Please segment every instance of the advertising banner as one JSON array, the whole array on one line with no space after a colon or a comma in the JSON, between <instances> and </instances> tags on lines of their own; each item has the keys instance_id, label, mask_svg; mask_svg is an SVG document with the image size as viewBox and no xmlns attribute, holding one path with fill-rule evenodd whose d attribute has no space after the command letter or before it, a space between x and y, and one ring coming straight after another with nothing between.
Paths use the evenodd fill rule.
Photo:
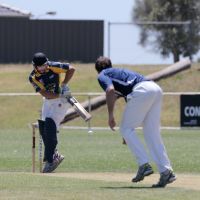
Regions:
<instances>
[{"instance_id":1,"label":"advertising banner","mask_svg":"<svg viewBox=\"0 0 200 200\"><path fill-rule=\"evenodd\" d=\"M183 127L200 127L200 95L181 95L180 98L180 126Z\"/></svg>"}]
</instances>

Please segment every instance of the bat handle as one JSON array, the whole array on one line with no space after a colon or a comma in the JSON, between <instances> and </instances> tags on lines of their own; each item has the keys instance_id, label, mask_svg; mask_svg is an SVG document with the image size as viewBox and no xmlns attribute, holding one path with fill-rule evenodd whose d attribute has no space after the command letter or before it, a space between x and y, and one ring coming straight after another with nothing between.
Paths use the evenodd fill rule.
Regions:
<instances>
[{"instance_id":1,"label":"bat handle","mask_svg":"<svg viewBox=\"0 0 200 200\"><path fill-rule=\"evenodd\" d=\"M68 96L70 97L66 97L67 101L73 106L75 101L74 100L72 96Z\"/></svg>"}]
</instances>

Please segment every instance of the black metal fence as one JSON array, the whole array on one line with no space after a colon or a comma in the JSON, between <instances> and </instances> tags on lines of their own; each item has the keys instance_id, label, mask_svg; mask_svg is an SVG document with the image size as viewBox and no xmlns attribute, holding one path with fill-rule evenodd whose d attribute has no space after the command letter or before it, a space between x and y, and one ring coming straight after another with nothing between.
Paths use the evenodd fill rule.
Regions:
<instances>
[{"instance_id":1,"label":"black metal fence","mask_svg":"<svg viewBox=\"0 0 200 200\"><path fill-rule=\"evenodd\" d=\"M38 20L32 20L20 18L0 18L0 63L27 63L31 62L33 54L38 51L45 52L49 59L56 60L74 62L74 61L87 63L90 62L94 62L99 55L103 55L104 33L104 22L101 20Z\"/></svg>"}]
</instances>

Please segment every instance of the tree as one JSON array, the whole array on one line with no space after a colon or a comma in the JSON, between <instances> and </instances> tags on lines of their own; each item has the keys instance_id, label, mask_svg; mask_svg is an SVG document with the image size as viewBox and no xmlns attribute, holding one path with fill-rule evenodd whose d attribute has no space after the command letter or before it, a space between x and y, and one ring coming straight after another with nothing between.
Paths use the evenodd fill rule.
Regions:
<instances>
[{"instance_id":1,"label":"tree","mask_svg":"<svg viewBox=\"0 0 200 200\"><path fill-rule=\"evenodd\" d=\"M174 62L179 61L180 56L189 56L192 60L192 56L198 52L200 48L200 2L195 0L136 0L135 5L132 11L133 11L132 17L134 22L139 22L137 21L146 22L144 21L171 22L178 21L185 22L187 21L191 23L182 25L178 24L172 24L168 25L164 24L151 24L147 25L137 24L141 29L140 44L144 46L148 45L152 45L154 50L160 53L164 57L169 57L170 54L173 54Z\"/></svg>"}]
</instances>

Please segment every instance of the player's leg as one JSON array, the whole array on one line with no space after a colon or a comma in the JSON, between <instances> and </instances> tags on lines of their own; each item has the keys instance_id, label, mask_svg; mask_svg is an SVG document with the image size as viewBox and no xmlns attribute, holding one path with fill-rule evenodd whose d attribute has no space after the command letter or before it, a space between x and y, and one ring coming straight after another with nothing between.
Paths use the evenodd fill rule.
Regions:
<instances>
[{"instance_id":1,"label":"player's leg","mask_svg":"<svg viewBox=\"0 0 200 200\"><path fill-rule=\"evenodd\" d=\"M52 163L53 161L53 156L57 143L57 132L56 125L53 119L51 118L46 118L45 123L46 142L46 149L45 147L46 154L46 158L49 163Z\"/></svg>"},{"instance_id":2,"label":"player's leg","mask_svg":"<svg viewBox=\"0 0 200 200\"><path fill-rule=\"evenodd\" d=\"M160 117L162 101L162 91L158 85L154 83L153 82L151 86L152 88L152 92L156 94L153 103L144 119L143 128L145 140L147 144L151 154L156 163L158 167L158 169L161 173L167 169L171 169L170 161L169 161L164 144L163 143L160 132Z\"/></svg>"},{"instance_id":3,"label":"player's leg","mask_svg":"<svg viewBox=\"0 0 200 200\"><path fill-rule=\"evenodd\" d=\"M57 139L59 136L59 130L60 124L64 118L68 109L70 106L70 104L62 101L61 99L57 99L55 103L54 104L53 109L52 107L53 111L52 112L54 113L53 118L56 124L57 130ZM64 156L63 155L59 153L57 149L55 149L55 152L53 156L54 161L57 162L58 166L64 159ZM59 142L59 139L58 140Z\"/></svg>"},{"instance_id":4,"label":"player's leg","mask_svg":"<svg viewBox=\"0 0 200 200\"><path fill-rule=\"evenodd\" d=\"M49 112L50 108L50 104L48 100L44 98L43 99L43 103L41 113L40 120L38 120L39 130L40 134L42 137L43 142L44 146L44 155L43 160L44 162L48 161L46 159L45 146L46 148L46 139L45 124L45 120Z\"/></svg>"},{"instance_id":5,"label":"player's leg","mask_svg":"<svg viewBox=\"0 0 200 200\"><path fill-rule=\"evenodd\" d=\"M56 124L57 130L59 133L60 124L64 118L67 112L67 110L72 106L69 103L64 101L63 103L62 99L56 99L56 101L55 101L51 110L52 110L52 114L51 114Z\"/></svg>"},{"instance_id":6,"label":"player's leg","mask_svg":"<svg viewBox=\"0 0 200 200\"><path fill-rule=\"evenodd\" d=\"M120 127L120 132L121 132L124 139L125 139L126 143L128 146L133 156L135 156L139 166L140 166L148 162L149 160L142 143L141 142L135 130L136 129L131 128L127 128L123 126L123 123Z\"/></svg>"},{"instance_id":7,"label":"player's leg","mask_svg":"<svg viewBox=\"0 0 200 200\"><path fill-rule=\"evenodd\" d=\"M162 91L158 85L154 83L152 83L152 91L156 94L154 102L151 107L144 120L144 124L143 127L145 140L149 149L150 152L156 164L161 175L161 177L158 183L159 184L157 184L153 186L159 187L163 187L167 184L174 181L175 180L175 176L173 173L171 165L164 145L160 132L160 117L162 101Z\"/></svg>"},{"instance_id":8,"label":"player's leg","mask_svg":"<svg viewBox=\"0 0 200 200\"><path fill-rule=\"evenodd\" d=\"M46 132L47 142L48 140L46 147L47 160L48 162L46 167L51 169L49 170L47 169L48 172L55 170L62 161L63 161L64 157L63 155L59 154L57 149L56 148L58 142L57 135L59 129L60 123L63 119L65 116L67 109L69 106L69 104L64 103L59 100L61 99L55 99L53 100L48 100L48 110L46 114L46 122L51 122L46 124ZM49 163L54 163L52 167L51 164L50 164L50 168L49 165Z\"/></svg>"},{"instance_id":9,"label":"player's leg","mask_svg":"<svg viewBox=\"0 0 200 200\"><path fill-rule=\"evenodd\" d=\"M45 146L45 150L46 160L47 160L43 169L43 173L49 173L53 171L57 168L58 165L57 164L53 158L54 153L57 145L57 132L56 125L53 119L51 118L46 118L45 123L46 142Z\"/></svg>"},{"instance_id":10,"label":"player's leg","mask_svg":"<svg viewBox=\"0 0 200 200\"><path fill-rule=\"evenodd\" d=\"M150 165L148 164L149 162L148 156L143 145L140 141L134 129L142 124L145 117L146 113L151 105L151 98L147 99L146 96L147 94L143 89L142 83L141 85L134 89L133 94L129 101L127 103L123 114L122 123L121 121L120 131L128 146L131 151L132 155L135 155L138 163L139 167L137 175L133 178L132 182L137 182L143 180L145 176L149 175L153 173L153 171Z\"/></svg>"},{"instance_id":11,"label":"player's leg","mask_svg":"<svg viewBox=\"0 0 200 200\"><path fill-rule=\"evenodd\" d=\"M44 132L44 140L43 138L44 144L44 149L46 162L44 167L43 170L44 173L51 172L54 170L55 166L53 168L52 164L53 165L54 156L56 148L57 142L57 129L56 124L53 118L54 114L53 116L54 104L55 100L52 100L44 99L42 110L42 115L41 117L45 124L43 128Z\"/></svg>"},{"instance_id":12,"label":"player's leg","mask_svg":"<svg viewBox=\"0 0 200 200\"><path fill-rule=\"evenodd\" d=\"M132 182L138 182L143 180L145 176L147 176L153 173L153 170L149 163L149 159L144 147L143 146L143 145L139 139L135 130L136 129L128 128L124 128L122 125L120 129L122 134L122 135L126 142L133 156L135 155L136 159L138 163L138 170L136 174L132 179Z\"/></svg>"},{"instance_id":13,"label":"player's leg","mask_svg":"<svg viewBox=\"0 0 200 200\"><path fill-rule=\"evenodd\" d=\"M144 85L147 83L142 83L135 87L134 89L128 100L124 110L122 120L121 119L120 131L128 146L133 154L135 154L137 160L139 165L141 165L147 162L148 161L148 157L143 146L140 141L134 129L142 125L147 112L151 106L153 102L152 98L148 93L148 91L144 90Z\"/></svg>"},{"instance_id":14,"label":"player's leg","mask_svg":"<svg viewBox=\"0 0 200 200\"><path fill-rule=\"evenodd\" d=\"M38 120L39 132L42 138L44 145L45 147L46 145L46 141L45 126L45 121L41 120ZM47 161L46 160L45 150L44 153L43 162Z\"/></svg>"}]
</instances>

